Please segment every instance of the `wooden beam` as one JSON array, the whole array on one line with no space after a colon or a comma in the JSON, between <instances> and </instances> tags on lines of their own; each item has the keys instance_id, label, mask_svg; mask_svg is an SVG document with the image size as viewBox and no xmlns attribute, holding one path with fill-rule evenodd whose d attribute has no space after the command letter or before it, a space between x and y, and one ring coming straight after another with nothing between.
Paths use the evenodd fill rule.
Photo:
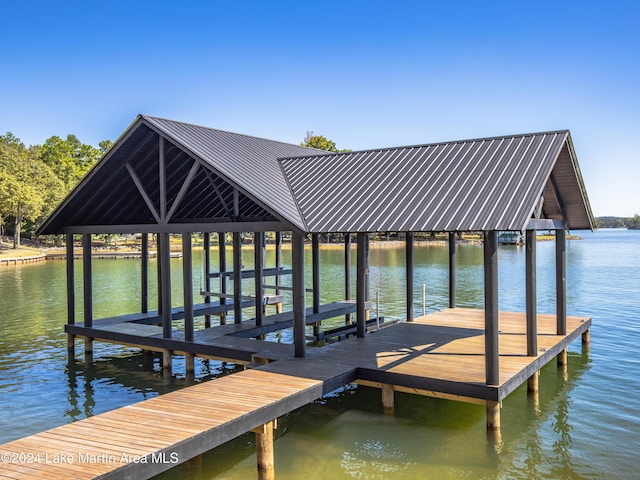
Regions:
<instances>
[{"instance_id":1,"label":"wooden beam","mask_svg":"<svg viewBox=\"0 0 640 480\"><path fill-rule=\"evenodd\" d=\"M259 480L275 480L274 455L274 422L271 421L254 430L256 437L256 449L258 476Z\"/></svg>"},{"instance_id":2,"label":"wooden beam","mask_svg":"<svg viewBox=\"0 0 640 480\"><path fill-rule=\"evenodd\" d=\"M160 234L156 234L156 262L157 284L157 306L158 314L162 316L162 267L159 254L160 246Z\"/></svg>"},{"instance_id":3,"label":"wooden beam","mask_svg":"<svg viewBox=\"0 0 640 480\"><path fill-rule=\"evenodd\" d=\"M189 172L182 185L167 214L167 223L171 220L175 212L181 203L189 188L194 178L198 171L200 164L197 160L194 159L194 163L191 168Z\"/></svg>"},{"instance_id":4,"label":"wooden beam","mask_svg":"<svg viewBox=\"0 0 640 480\"><path fill-rule=\"evenodd\" d=\"M456 308L456 232L449 232L448 236L449 254L449 308Z\"/></svg>"},{"instance_id":5,"label":"wooden beam","mask_svg":"<svg viewBox=\"0 0 640 480\"><path fill-rule=\"evenodd\" d=\"M193 286L192 255L192 238L190 233L182 233L183 269L183 288L184 310L184 336L186 342L194 342L194 322L193 299Z\"/></svg>"},{"instance_id":6,"label":"wooden beam","mask_svg":"<svg viewBox=\"0 0 640 480\"><path fill-rule=\"evenodd\" d=\"M351 250L351 233L346 233L344 238L345 242L345 250L344 254L345 262L345 299L350 300L352 295L351 290L351 257L352 259ZM347 314L345 317L345 322L348 326L352 323L351 314Z\"/></svg>"},{"instance_id":7,"label":"wooden beam","mask_svg":"<svg viewBox=\"0 0 640 480\"><path fill-rule=\"evenodd\" d=\"M74 263L74 242L72 234L66 234L66 268L67 290L67 324L71 325L75 325L75 286ZM71 360L75 355L75 336L70 334L68 336L68 351Z\"/></svg>"},{"instance_id":8,"label":"wooden beam","mask_svg":"<svg viewBox=\"0 0 640 480\"><path fill-rule=\"evenodd\" d=\"M312 276L313 302L312 304L314 313L318 313L320 305L320 276L319 253L319 237L318 233L312 233Z\"/></svg>"},{"instance_id":9,"label":"wooden beam","mask_svg":"<svg viewBox=\"0 0 640 480\"><path fill-rule=\"evenodd\" d=\"M205 284L204 286L206 291L211 291L211 279L209 275L211 268L211 236L210 232L204 232L203 235L204 266L205 280ZM211 328L211 315L205 315L205 328ZM204 296L204 303L210 303L212 299L208 296Z\"/></svg>"},{"instance_id":10,"label":"wooden beam","mask_svg":"<svg viewBox=\"0 0 640 480\"><path fill-rule=\"evenodd\" d=\"M405 247L406 271L405 275L406 279L406 308L407 322L414 322L414 241L414 236L412 232L406 232L405 243Z\"/></svg>"},{"instance_id":11,"label":"wooden beam","mask_svg":"<svg viewBox=\"0 0 640 480\"><path fill-rule=\"evenodd\" d=\"M536 279L536 230L526 230L526 263L526 321L527 349L527 356L537 356L538 351L537 344L537 302Z\"/></svg>"},{"instance_id":12,"label":"wooden beam","mask_svg":"<svg viewBox=\"0 0 640 480\"><path fill-rule=\"evenodd\" d=\"M148 312L148 285L149 245L148 233L143 233L141 237L141 312L144 313Z\"/></svg>"},{"instance_id":13,"label":"wooden beam","mask_svg":"<svg viewBox=\"0 0 640 480\"><path fill-rule=\"evenodd\" d=\"M255 290L255 322L256 326L261 326L263 322L263 306L262 304L264 296L263 277L264 254L263 245L265 236L263 232L254 232L254 268L255 274L254 278Z\"/></svg>"},{"instance_id":14,"label":"wooden beam","mask_svg":"<svg viewBox=\"0 0 640 480\"><path fill-rule=\"evenodd\" d=\"M233 287L234 299L234 323L238 324L242 322L242 277L241 273L242 267L241 236L240 232L233 232L233 275L234 283Z\"/></svg>"},{"instance_id":15,"label":"wooden beam","mask_svg":"<svg viewBox=\"0 0 640 480\"><path fill-rule=\"evenodd\" d=\"M219 261L219 273L226 272L227 259L226 261L226 232L218 232ZM227 293L227 277L224 275L220 275L220 291L223 295ZM226 316L227 314L225 310L220 316L220 325L226 324ZM220 301L221 306L226 304L226 298L222 297Z\"/></svg>"},{"instance_id":16,"label":"wooden beam","mask_svg":"<svg viewBox=\"0 0 640 480\"><path fill-rule=\"evenodd\" d=\"M556 237L556 304L557 326L557 335L566 335L566 231L563 229L555 231Z\"/></svg>"},{"instance_id":17,"label":"wooden beam","mask_svg":"<svg viewBox=\"0 0 640 480\"><path fill-rule=\"evenodd\" d=\"M293 297L294 327L294 347L295 357L305 358L306 340L305 330L306 326L305 284L304 277L304 234L294 231L292 237L292 265L293 273L292 277Z\"/></svg>"},{"instance_id":18,"label":"wooden beam","mask_svg":"<svg viewBox=\"0 0 640 480\"><path fill-rule=\"evenodd\" d=\"M127 162L125 165L128 172L145 203L149 209L157 223L160 224L161 222L161 218L156 209L154 205L143 186L139 178L129 163Z\"/></svg>"},{"instance_id":19,"label":"wooden beam","mask_svg":"<svg viewBox=\"0 0 640 480\"><path fill-rule=\"evenodd\" d=\"M499 385L499 360L498 337L498 240L496 231L484 231L484 292L485 314L485 373L487 385Z\"/></svg>"},{"instance_id":20,"label":"wooden beam","mask_svg":"<svg viewBox=\"0 0 640 480\"><path fill-rule=\"evenodd\" d=\"M66 234L66 267L67 289L67 323L71 325L75 324L75 286L74 263L74 240L72 234Z\"/></svg>"},{"instance_id":21,"label":"wooden beam","mask_svg":"<svg viewBox=\"0 0 640 480\"><path fill-rule=\"evenodd\" d=\"M160 265L160 270L161 296L160 303L162 306L162 314L163 338L171 338L172 334L172 319L171 312L172 308L171 293L170 253L170 238L168 233L158 234L157 259Z\"/></svg>"},{"instance_id":22,"label":"wooden beam","mask_svg":"<svg viewBox=\"0 0 640 480\"><path fill-rule=\"evenodd\" d=\"M161 134L159 137L159 186L160 208L160 215L161 223L166 224L167 222L167 210L166 187L166 167L165 162L164 139Z\"/></svg>"},{"instance_id":23,"label":"wooden beam","mask_svg":"<svg viewBox=\"0 0 640 480\"><path fill-rule=\"evenodd\" d=\"M275 268L282 268L282 232L276 230L275 235ZM281 286L282 282L280 276L276 276L275 281L276 288L275 292L277 296L282 293ZM282 302L276 303L276 313L278 314L282 313Z\"/></svg>"},{"instance_id":24,"label":"wooden beam","mask_svg":"<svg viewBox=\"0 0 640 480\"><path fill-rule=\"evenodd\" d=\"M86 233L99 234L135 234L143 232L148 233L176 233L199 232L216 232L220 231L233 232L291 230L291 224L278 221L257 219L249 220L245 220L241 219L234 222L227 219L207 219L205 220L166 224L153 224L155 223L141 224L111 225L77 225L64 227L62 233L67 233L82 234Z\"/></svg>"},{"instance_id":25,"label":"wooden beam","mask_svg":"<svg viewBox=\"0 0 640 480\"><path fill-rule=\"evenodd\" d=\"M563 220L553 219L538 219L530 218L526 224L524 230L550 230L565 229L566 225Z\"/></svg>"},{"instance_id":26,"label":"wooden beam","mask_svg":"<svg viewBox=\"0 0 640 480\"><path fill-rule=\"evenodd\" d=\"M84 234L82 238L83 244L83 284L84 300L83 304L84 312L84 325L87 327L91 327L93 322L93 312L92 308L93 304L92 295L92 261L91 257L92 247L91 242L93 237L89 234Z\"/></svg>"},{"instance_id":27,"label":"wooden beam","mask_svg":"<svg viewBox=\"0 0 640 480\"><path fill-rule=\"evenodd\" d=\"M363 232L357 232L357 261L356 294L356 311L357 333L357 338L364 338L366 331L366 317L367 313L366 306L367 296L368 257L367 240L368 234Z\"/></svg>"}]
</instances>

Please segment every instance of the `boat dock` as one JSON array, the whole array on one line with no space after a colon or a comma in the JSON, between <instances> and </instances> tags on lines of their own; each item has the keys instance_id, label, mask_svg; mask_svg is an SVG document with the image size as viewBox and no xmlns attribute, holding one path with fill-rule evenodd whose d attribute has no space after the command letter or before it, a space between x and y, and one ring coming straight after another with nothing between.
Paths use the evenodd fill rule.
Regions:
<instances>
[{"instance_id":1,"label":"boat dock","mask_svg":"<svg viewBox=\"0 0 640 480\"><path fill-rule=\"evenodd\" d=\"M526 356L525 314L521 313L499 312L500 382L497 386L485 383L484 341L484 311L456 308L416 318L414 322L395 324L371 333L364 339L354 337L325 347L308 349L307 359L288 357L262 365L255 365L244 371L183 389L56 428L0 446L3 466L0 478L23 479L54 479L58 478L105 479L149 478L184 462L191 462L191 468L197 469L201 454L248 431L256 432L259 469L273 470L273 428L277 426L277 418L319 398L324 394L349 383L356 382L382 388L382 407L388 412L394 408L393 391L399 391L482 404L501 401L580 336L587 342L591 319L567 316L567 335L557 335L555 315L538 315L538 336L539 354L534 357ZM246 340L255 344L255 352L268 351L270 341ZM238 360L246 360L247 347L237 349ZM292 345L280 346L291 349Z\"/></svg>"}]
</instances>

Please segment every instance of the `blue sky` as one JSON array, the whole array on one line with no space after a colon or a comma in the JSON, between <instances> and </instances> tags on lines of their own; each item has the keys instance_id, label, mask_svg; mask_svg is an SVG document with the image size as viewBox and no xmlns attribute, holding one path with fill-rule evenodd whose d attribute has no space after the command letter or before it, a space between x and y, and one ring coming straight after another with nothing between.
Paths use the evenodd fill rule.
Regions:
<instances>
[{"instance_id":1,"label":"blue sky","mask_svg":"<svg viewBox=\"0 0 640 480\"><path fill-rule=\"evenodd\" d=\"M139 112L298 144L309 130L334 140L340 148L358 149L570 128L594 214L630 216L640 211L640 6L636 2L540 1L533 2L425 1L254 1L91 1L37 2L25 0L1 2L0 133L10 131L28 144L43 143L48 136L74 134L83 142L96 145L101 139L116 139Z\"/></svg>"}]
</instances>

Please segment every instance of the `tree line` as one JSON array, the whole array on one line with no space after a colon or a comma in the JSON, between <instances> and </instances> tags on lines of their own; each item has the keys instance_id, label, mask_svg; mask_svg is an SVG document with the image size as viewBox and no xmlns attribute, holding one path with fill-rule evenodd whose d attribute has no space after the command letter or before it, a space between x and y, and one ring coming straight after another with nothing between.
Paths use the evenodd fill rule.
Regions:
<instances>
[{"instance_id":1,"label":"tree line","mask_svg":"<svg viewBox=\"0 0 640 480\"><path fill-rule=\"evenodd\" d=\"M596 218L596 228L621 228L636 229L640 229L640 215L637 214L633 217L614 217L610 216L606 217L600 217Z\"/></svg>"},{"instance_id":2,"label":"tree line","mask_svg":"<svg viewBox=\"0 0 640 480\"><path fill-rule=\"evenodd\" d=\"M9 234L13 236L13 248L19 248L22 234L31 237L37 228L113 144L110 140L101 141L97 147L82 143L75 135L70 134L65 138L54 136L47 139L43 144L26 147L20 139L9 132L0 137L0 235ZM333 141L309 131L301 145L336 152L347 152L351 150L339 150Z\"/></svg>"},{"instance_id":3,"label":"tree line","mask_svg":"<svg viewBox=\"0 0 640 480\"><path fill-rule=\"evenodd\" d=\"M98 148L83 143L74 135L69 135L65 138L54 136L47 139L43 144L26 147L22 141L10 132L0 136L0 234L13 234L13 248L19 248L22 234L30 236L42 222L72 189L86 173L111 146L112 142L108 139L100 142Z\"/></svg>"}]
</instances>

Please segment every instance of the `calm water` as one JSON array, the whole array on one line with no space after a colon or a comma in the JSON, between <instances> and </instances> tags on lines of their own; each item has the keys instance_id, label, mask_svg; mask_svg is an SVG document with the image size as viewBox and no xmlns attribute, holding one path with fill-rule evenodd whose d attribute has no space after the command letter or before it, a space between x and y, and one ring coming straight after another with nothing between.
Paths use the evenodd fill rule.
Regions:
<instances>
[{"instance_id":1,"label":"calm water","mask_svg":"<svg viewBox=\"0 0 640 480\"><path fill-rule=\"evenodd\" d=\"M551 363L541 372L539 409L530 404L522 387L503 401L503 443L495 447L486 441L484 407L396 393L396 411L394 417L382 416L379 391L362 387L348 387L280 419L275 446L278 479L559 478L638 478L640 442L640 364L637 351L640 344L640 231L605 230L583 234L584 240L568 242L568 313L593 316L591 352L583 354L579 340L570 347L568 380ZM163 379L157 358L153 365L146 364L136 350L96 342L93 364L85 365L81 359L68 363L63 325L66 317L64 261L0 269L0 443L161 394L186 385L181 356L174 359L174 377ZM137 310L139 294L139 260L94 260L95 318ZM371 244L371 294L380 293L380 313L390 319L404 316L404 249ZM432 311L447 306L447 249L443 246L416 246L416 314L422 314L421 284L427 284L427 310ZM253 437L248 433L204 456L205 478L243 479L256 477ZM524 310L524 248L506 247L500 249L500 308L510 310ZM482 247L462 244L458 250L458 305L482 307ZM538 242L538 311L554 313L554 242ZM323 302L342 297L343 249L326 248L321 251ZM211 361L197 361L197 382L235 371L233 365ZM180 260L172 260L175 305L181 303ZM194 257L194 291L202 287L202 253ZM186 474L181 466L160 477L177 480ZM244 262L250 269L253 257L248 247ZM284 332L279 340L290 341L290 332ZM81 265L77 262L77 278L81 278Z\"/></svg>"}]
</instances>

